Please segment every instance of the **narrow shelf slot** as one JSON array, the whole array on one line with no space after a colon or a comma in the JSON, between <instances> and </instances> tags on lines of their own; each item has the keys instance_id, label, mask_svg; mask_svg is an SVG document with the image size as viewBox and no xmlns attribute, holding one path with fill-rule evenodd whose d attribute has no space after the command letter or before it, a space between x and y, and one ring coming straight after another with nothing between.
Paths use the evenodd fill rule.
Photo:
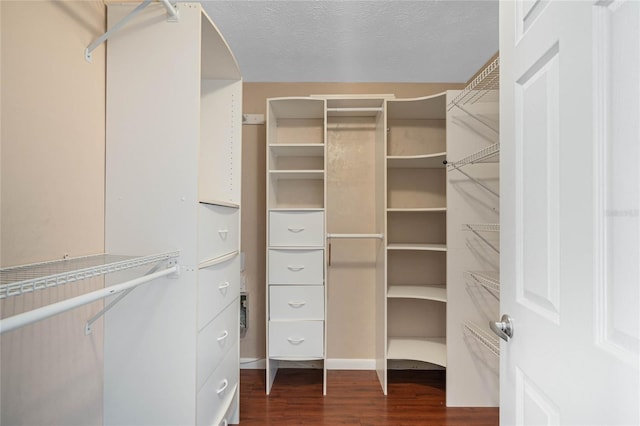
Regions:
<instances>
[{"instance_id":1,"label":"narrow shelf slot","mask_svg":"<svg viewBox=\"0 0 640 426\"><path fill-rule=\"evenodd\" d=\"M439 152L439 153L420 155L398 156L397 155L391 156L387 156L387 168L445 168L446 152Z\"/></svg>"},{"instance_id":2,"label":"narrow shelf slot","mask_svg":"<svg viewBox=\"0 0 640 426\"><path fill-rule=\"evenodd\" d=\"M270 144L269 148L276 156L289 157L320 157L324 155L324 145L315 143L313 144Z\"/></svg>"},{"instance_id":3,"label":"narrow shelf slot","mask_svg":"<svg viewBox=\"0 0 640 426\"><path fill-rule=\"evenodd\" d=\"M11 267L0 269L0 299L32 292L42 289L58 286L119 271L159 262L179 257L179 251L145 256L131 256L103 254Z\"/></svg>"},{"instance_id":4,"label":"narrow shelf slot","mask_svg":"<svg viewBox=\"0 0 640 426\"><path fill-rule=\"evenodd\" d=\"M476 339L479 343L490 351L495 355L499 357L500 355L500 348L498 339L485 331L477 325L469 321L465 321L463 325L465 333L471 336Z\"/></svg>"},{"instance_id":5,"label":"narrow shelf slot","mask_svg":"<svg viewBox=\"0 0 640 426\"><path fill-rule=\"evenodd\" d=\"M387 359L396 360L415 360L434 364L446 367L446 338L442 337L390 337L388 340Z\"/></svg>"},{"instance_id":6,"label":"narrow shelf slot","mask_svg":"<svg viewBox=\"0 0 640 426\"><path fill-rule=\"evenodd\" d=\"M405 298L431 300L447 303L446 285L390 285L388 290L387 297L390 298Z\"/></svg>"},{"instance_id":7,"label":"narrow shelf slot","mask_svg":"<svg viewBox=\"0 0 640 426\"><path fill-rule=\"evenodd\" d=\"M480 285L486 289L495 292L499 294L500 288L499 273L495 272L468 271L467 271L463 274L467 280L476 284Z\"/></svg>"},{"instance_id":8,"label":"narrow shelf slot","mask_svg":"<svg viewBox=\"0 0 640 426\"><path fill-rule=\"evenodd\" d=\"M272 178L277 179L286 179L309 180L316 180L314 179L322 180L324 176L324 170L272 170L268 172Z\"/></svg>"},{"instance_id":9,"label":"narrow shelf slot","mask_svg":"<svg viewBox=\"0 0 640 426\"><path fill-rule=\"evenodd\" d=\"M446 212L447 208L446 207L442 207L424 208L417 207L415 208L387 208L387 212L407 212L409 213L414 212L418 213L422 212L426 213L435 212L435 213L440 212Z\"/></svg>"}]
</instances>

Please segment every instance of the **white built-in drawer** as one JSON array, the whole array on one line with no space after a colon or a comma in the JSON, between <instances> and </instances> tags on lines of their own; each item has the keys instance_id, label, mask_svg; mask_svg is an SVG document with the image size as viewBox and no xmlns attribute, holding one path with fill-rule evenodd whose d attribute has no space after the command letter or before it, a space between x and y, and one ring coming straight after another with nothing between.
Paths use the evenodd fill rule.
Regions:
<instances>
[{"instance_id":1,"label":"white built-in drawer","mask_svg":"<svg viewBox=\"0 0 640 426\"><path fill-rule=\"evenodd\" d=\"M238 424L239 422L238 402L239 398L239 390L236 390L236 392L226 411L220 420L213 424L219 426L228 426L231 424Z\"/></svg>"},{"instance_id":2,"label":"white built-in drawer","mask_svg":"<svg viewBox=\"0 0 640 426\"><path fill-rule=\"evenodd\" d=\"M202 263L232 252L238 250L239 246L239 209L237 208L201 203L199 205L198 230L198 261Z\"/></svg>"},{"instance_id":3,"label":"white built-in drawer","mask_svg":"<svg viewBox=\"0 0 640 426\"><path fill-rule=\"evenodd\" d=\"M224 356L229 350L237 345L239 337L239 299L238 298L202 330L198 333L197 352L197 388L200 389L212 372L218 367Z\"/></svg>"},{"instance_id":4,"label":"white built-in drawer","mask_svg":"<svg viewBox=\"0 0 640 426\"><path fill-rule=\"evenodd\" d=\"M324 286L270 286L269 313L271 320L324 320Z\"/></svg>"},{"instance_id":5,"label":"white built-in drawer","mask_svg":"<svg viewBox=\"0 0 640 426\"><path fill-rule=\"evenodd\" d=\"M269 357L274 358L290 358L307 359L322 358L323 354L324 340L323 321L269 321Z\"/></svg>"},{"instance_id":6,"label":"white built-in drawer","mask_svg":"<svg viewBox=\"0 0 640 426\"><path fill-rule=\"evenodd\" d=\"M239 296L240 282L240 255L221 263L204 268L198 270L198 330L200 330L225 308L225 307Z\"/></svg>"},{"instance_id":7,"label":"white built-in drawer","mask_svg":"<svg viewBox=\"0 0 640 426\"><path fill-rule=\"evenodd\" d=\"M324 246L324 212L320 211L271 211L269 214L269 245L273 247L276 246Z\"/></svg>"},{"instance_id":8,"label":"white built-in drawer","mask_svg":"<svg viewBox=\"0 0 640 426\"><path fill-rule=\"evenodd\" d=\"M239 370L239 357L238 346L236 345L228 352L220 365L207 380L204 385L199 391L197 395L196 422L198 426L209 426L220 420L232 402L237 393Z\"/></svg>"},{"instance_id":9,"label":"white built-in drawer","mask_svg":"<svg viewBox=\"0 0 640 426\"><path fill-rule=\"evenodd\" d=\"M324 282L324 250L278 250L274 249L269 251L269 284L288 284L311 285L322 285Z\"/></svg>"},{"instance_id":10,"label":"white built-in drawer","mask_svg":"<svg viewBox=\"0 0 640 426\"><path fill-rule=\"evenodd\" d=\"M298 285L322 285L324 281L324 258L322 249L316 250L283 250L271 249L269 252L269 284Z\"/></svg>"}]
</instances>

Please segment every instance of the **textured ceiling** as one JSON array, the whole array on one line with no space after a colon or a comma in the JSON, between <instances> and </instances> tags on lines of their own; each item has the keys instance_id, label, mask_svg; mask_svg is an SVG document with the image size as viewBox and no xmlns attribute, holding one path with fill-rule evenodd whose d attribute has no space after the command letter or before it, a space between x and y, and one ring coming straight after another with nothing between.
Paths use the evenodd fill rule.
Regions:
<instances>
[{"instance_id":1,"label":"textured ceiling","mask_svg":"<svg viewBox=\"0 0 640 426\"><path fill-rule=\"evenodd\" d=\"M230 1L202 0L203 7L220 30L237 58L244 80L248 82L466 82L498 49L498 1L494 0L352 1L312 1L240 0Z\"/></svg>"}]
</instances>

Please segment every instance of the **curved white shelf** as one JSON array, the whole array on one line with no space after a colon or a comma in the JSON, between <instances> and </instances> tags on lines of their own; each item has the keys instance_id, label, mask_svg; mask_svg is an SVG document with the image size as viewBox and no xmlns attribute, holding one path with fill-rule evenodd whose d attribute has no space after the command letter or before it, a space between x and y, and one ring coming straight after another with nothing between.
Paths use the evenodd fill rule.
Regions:
<instances>
[{"instance_id":1,"label":"curved white shelf","mask_svg":"<svg viewBox=\"0 0 640 426\"><path fill-rule=\"evenodd\" d=\"M434 208L387 208L387 212L423 212L427 213L432 212L446 212L448 208L444 207L436 207Z\"/></svg>"},{"instance_id":2,"label":"curved white shelf","mask_svg":"<svg viewBox=\"0 0 640 426\"><path fill-rule=\"evenodd\" d=\"M236 208L240 208L240 205L236 203L225 201L219 200L205 199L201 199L200 198L199 203L212 205L216 205L226 207Z\"/></svg>"},{"instance_id":3,"label":"curved white shelf","mask_svg":"<svg viewBox=\"0 0 640 426\"><path fill-rule=\"evenodd\" d=\"M446 244L412 244L396 243L388 244L387 249L390 250L403 250L426 251L443 251L441 252L447 251Z\"/></svg>"},{"instance_id":4,"label":"curved white shelf","mask_svg":"<svg viewBox=\"0 0 640 426\"><path fill-rule=\"evenodd\" d=\"M66 284L115 272L176 258L179 256L179 251L170 252L146 256L130 256L106 254L101 254L60 260L5 268L0 269L0 299Z\"/></svg>"},{"instance_id":5,"label":"curved white shelf","mask_svg":"<svg viewBox=\"0 0 640 426\"><path fill-rule=\"evenodd\" d=\"M490 334L474 323L467 321L463 325L465 333L466 333L474 338L481 344L495 355L499 357L500 355L500 347L499 343L498 338Z\"/></svg>"},{"instance_id":6,"label":"curved white shelf","mask_svg":"<svg viewBox=\"0 0 640 426\"><path fill-rule=\"evenodd\" d=\"M387 297L390 298L399 298L420 299L438 301L447 303L447 297L446 286L442 285L390 285L388 290Z\"/></svg>"},{"instance_id":7,"label":"curved white shelf","mask_svg":"<svg viewBox=\"0 0 640 426\"><path fill-rule=\"evenodd\" d=\"M387 168L445 168L446 152L437 153L423 155L401 156L387 156Z\"/></svg>"},{"instance_id":8,"label":"curved white shelf","mask_svg":"<svg viewBox=\"0 0 640 426\"><path fill-rule=\"evenodd\" d=\"M426 362L446 367L446 339L443 337L390 337L388 341L387 358L395 360L414 360Z\"/></svg>"}]
</instances>

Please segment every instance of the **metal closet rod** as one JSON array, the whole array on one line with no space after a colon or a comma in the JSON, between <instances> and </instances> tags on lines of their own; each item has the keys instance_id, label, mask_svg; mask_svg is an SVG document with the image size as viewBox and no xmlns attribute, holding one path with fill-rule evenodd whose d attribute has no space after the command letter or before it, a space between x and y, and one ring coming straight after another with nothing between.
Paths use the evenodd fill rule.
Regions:
<instances>
[{"instance_id":1,"label":"metal closet rod","mask_svg":"<svg viewBox=\"0 0 640 426\"><path fill-rule=\"evenodd\" d=\"M91 62L93 50L106 41L114 33L118 31L127 23L151 3L154 0L145 0L137 6L134 10L115 24L102 35L89 45L85 50L85 59L89 62ZM163 4L166 9L169 16L168 21L171 22L178 22L178 11L170 4L169 0L157 0Z\"/></svg>"},{"instance_id":2,"label":"metal closet rod","mask_svg":"<svg viewBox=\"0 0 640 426\"><path fill-rule=\"evenodd\" d=\"M68 299L0 320L0 334L25 326L50 317L113 295L127 291L145 283L160 277L179 272L179 266L175 265L161 271L153 273L119 284L98 290L82 295Z\"/></svg>"}]
</instances>

